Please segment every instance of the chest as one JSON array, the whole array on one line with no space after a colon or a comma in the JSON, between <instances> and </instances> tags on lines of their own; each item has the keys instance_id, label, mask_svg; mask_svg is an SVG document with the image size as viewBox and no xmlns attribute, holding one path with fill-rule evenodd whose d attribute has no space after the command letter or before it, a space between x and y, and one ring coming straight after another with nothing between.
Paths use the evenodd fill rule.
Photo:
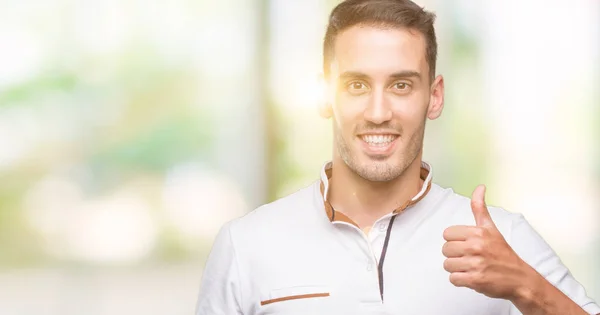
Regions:
<instances>
[{"instance_id":1,"label":"chest","mask_svg":"<svg viewBox=\"0 0 600 315\"><path fill-rule=\"evenodd\" d=\"M249 289L250 295L245 298L252 314L452 314L508 314L510 305L508 301L488 298L470 289L454 287L448 280L449 275L443 268L444 256L440 253L444 240L440 238L424 237L416 233L408 237L398 233L389 242L381 274L377 269L384 240L371 235L350 236L343 230L321 238L318 242L294 242L280 249L277 254L251 264ZM383 302L380 293L380 276L383 280Z\"/></svg>"}]
</instances>

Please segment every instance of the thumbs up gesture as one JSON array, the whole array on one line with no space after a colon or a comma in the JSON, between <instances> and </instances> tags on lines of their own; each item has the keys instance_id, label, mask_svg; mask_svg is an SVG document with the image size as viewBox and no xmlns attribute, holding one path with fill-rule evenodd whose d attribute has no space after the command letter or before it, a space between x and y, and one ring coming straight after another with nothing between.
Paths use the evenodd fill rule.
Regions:
<instances>
[{"instance_id":1,"label":"thumbs up gesture","mask_svg":"<svg viewBox=\"0 0 600 315\"><path fill-rule=\"evenodd\" d=\"M485 203L484 199L485 193L485 186L479 185L472 194L471 206L476 226L451 226L444 231L443 236L446 242L443 246L442 252L446 258L443 266L446 271L450 272L450 282L458 287L466 287L493 298L500 298L511 300L519 295L523 281L534 270L518 256L508 244L494 223Z\"/></svg>"}]
</instances>

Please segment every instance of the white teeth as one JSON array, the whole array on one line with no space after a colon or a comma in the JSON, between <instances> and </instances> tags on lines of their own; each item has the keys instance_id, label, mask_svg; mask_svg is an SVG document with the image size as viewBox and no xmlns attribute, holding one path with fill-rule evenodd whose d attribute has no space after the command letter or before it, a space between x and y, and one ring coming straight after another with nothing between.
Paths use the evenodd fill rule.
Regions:
<instances>
[{"instance_id":1,"label":"white teeth","mask_svg":"<svg viewBox=\"0 0 600 315\"><path fill-rule=\"evenodd\" d=\"M372 145L379 145L381 146L386 145L393 141L396 137L397 136L391 135L365 135L361 137L364 141Z\"/></svg>"}]
</instances>

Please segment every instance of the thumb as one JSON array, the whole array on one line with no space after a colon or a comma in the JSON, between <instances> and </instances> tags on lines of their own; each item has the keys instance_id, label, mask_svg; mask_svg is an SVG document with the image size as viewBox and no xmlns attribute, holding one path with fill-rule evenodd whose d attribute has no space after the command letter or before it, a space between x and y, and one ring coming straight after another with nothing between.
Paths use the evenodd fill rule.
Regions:
<instances>
[{"instance_id":1,"label":"thumb","mask_svg":"<svg viewBox=\"0 0 600 315\"><path fill-rule=\"evenodd\" d=\"M485 195L486 189L485 185L478 185L472 194L471 205L472 210L477 226L495 226L485 203Z\"/></svg>"}]
</instances>

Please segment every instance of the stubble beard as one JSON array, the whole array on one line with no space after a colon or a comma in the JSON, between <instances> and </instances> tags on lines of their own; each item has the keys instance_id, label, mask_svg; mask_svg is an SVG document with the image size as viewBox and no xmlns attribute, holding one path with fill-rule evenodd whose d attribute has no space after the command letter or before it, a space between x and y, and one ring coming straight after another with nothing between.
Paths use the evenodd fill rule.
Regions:
<instances>
[{"instance_id":1,"label":"stubble beard","mask_svg":"<svg viewBox=\"0 0 600 315\"><path fill-rule=\"evenodd\" d=\"M393 180L402 175L405 171L414 161L421 151L423 142L424 134L425 122L424 120L419 129L413 133L404 152L400 152L400 157L390 156L392 157L370 157L368 161L360 163L358 155L362 153L352 150L338 128L336 133L336 145L338 153L350 170L365 180L373 182L384 182ZM402 133L400 137L405 136ZM395 141L400 141L400 138Z\"/></svg>"}]
</instances>

